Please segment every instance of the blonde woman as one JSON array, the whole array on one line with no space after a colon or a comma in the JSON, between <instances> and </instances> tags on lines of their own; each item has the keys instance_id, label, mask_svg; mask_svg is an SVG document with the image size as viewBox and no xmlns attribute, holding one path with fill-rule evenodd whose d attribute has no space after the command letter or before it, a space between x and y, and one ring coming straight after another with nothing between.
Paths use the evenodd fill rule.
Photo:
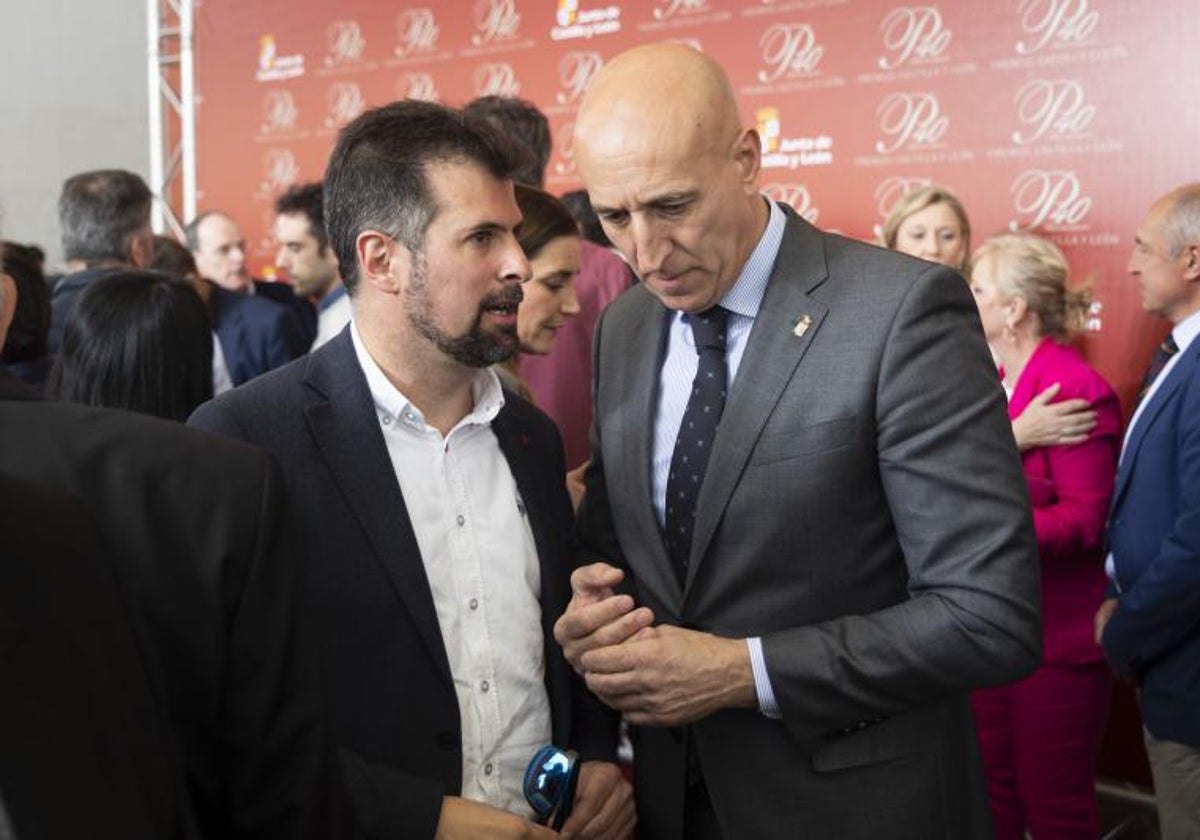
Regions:
<instances>
[{"instance_id":1,"label":"blonde woman","mask_svg":"<svg viewBox=\"0 0 1200 840\"><path fill-rule=\"evenodd\" d=\"M883 242L887 248L951 267L966 275L971 239L971 228L969 218L961 201L950 190L939 186L930 186L907 194L895 205L883 228ZM1081 443L1096 425L1096 414L1085 400L1065 399L1055 402L1060 392L1060 383L1049 383L1012 422L1014 437L1021 451L1040 446Z\"/></svg>"},{"instance_id":2,"label":"blonde woman","mask_svg":"<svg viewBox=\"0 0 1200 840\"><path fill-rule=\"evenodd\" d=\"M1082 443L1032 447L1021 455L1029 488L1042 571L1043 660L1037 671L1018 683L974 692L973 703L984 761L997 840L1021 840L1029 831L1037 840L1098 837L1099 830L1094 785L1095 764L1106 724L1111 684L1103 653L1093 639L1093 617L1104 597L1103 534L1113 486L1120 443L1121 413L1117 397L1106 381L1068 343L1083 325L1090 297L1067 290L1068 265L1055 244L1031 235L1006 235L985 241L972 258L971 286L987 337L1002 365L1011 418L1016 416L1047 384L1060 383L1063 396L1086 400L1097 411L1098 423Z\"/></svg>"}]
</instances>

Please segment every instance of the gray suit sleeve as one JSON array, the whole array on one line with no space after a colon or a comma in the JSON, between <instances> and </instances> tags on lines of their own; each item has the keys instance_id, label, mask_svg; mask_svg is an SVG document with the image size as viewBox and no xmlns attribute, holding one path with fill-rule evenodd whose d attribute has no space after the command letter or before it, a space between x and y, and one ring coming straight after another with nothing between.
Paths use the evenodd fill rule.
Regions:
<instances>
[{"instance_id":1,"label":"gray suit sleeve","mask_svg":"<svg viewBox=\"0 0 1200 840\"><path fill-rule=\"evenodd\" d=\"M881 359L874 410L879 475L890 518L908 574L908 598L887 608L766 634L763 641L770 678L786 725L797 739L810 742L855 721L872 722L971 688L1016 680L1031 671L1040 659L1039 578L1036 542L1020 466L993 363L983 341L974 304L962 280L944 269L930 269L908 290L892 321Z\"/></svg>"}]
</instances>

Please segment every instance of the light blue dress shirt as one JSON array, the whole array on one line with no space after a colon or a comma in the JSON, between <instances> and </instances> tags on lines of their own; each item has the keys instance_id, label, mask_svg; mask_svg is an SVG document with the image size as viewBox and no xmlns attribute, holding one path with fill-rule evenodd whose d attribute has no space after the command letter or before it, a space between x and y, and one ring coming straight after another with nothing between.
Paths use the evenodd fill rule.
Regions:
<instances>
[{"instance_id":1,"label":"light blue dress shirt","mask_svg":"<svg viewBox=\"0 0 1200 840\"><path fill-rule=\"evenodd\" d=\"M698 359L688 313L676 312L670 323L667 349L660 373L658 406L655 419L652 461L653 502L660 526L664 523L667 480L674 447L698 366ZM732 396L735 381L751 330L765 294L769 278L777 257L785 229L785 214L774 202L768 202L770 210L766 228L734 284L718 304L730 312L726 332L726 356L728 376L728 391ZM760 637L747 639L760 711L770 717L781 718L766 669Z\"/></svg>"}]
</instances>

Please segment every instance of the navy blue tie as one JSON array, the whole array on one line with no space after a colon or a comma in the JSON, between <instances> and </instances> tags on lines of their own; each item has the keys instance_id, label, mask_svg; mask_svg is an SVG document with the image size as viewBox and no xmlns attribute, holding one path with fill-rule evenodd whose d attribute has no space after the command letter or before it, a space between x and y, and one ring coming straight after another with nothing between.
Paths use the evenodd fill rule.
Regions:
<instances>
[{"instance_id":1,"label":"navy blue tie","mask_svg":"<svg viewBox=\"0 0 1200 840\"><path fill-rule=\"evenodd\" d=\"M1144 377L1135 402L1135 407L1141 402L1155 381L1159 377L1169 361L1179 350L1178 346L1172 333L1168 334L1154 354Z\"/></svg>"},{"instance_id":2,"label":"navy blue tie","mask_svg":"<svg viewBox=\"0 0 1200 840\"><path fill-rule=\"evenodd\" d=\"M689 317L698 357L697 372L675 444L666 488L665 539L675 573L682 587L686 579L694 529L696 504L725 402L727 386L726 345L726 327L728 311L718 306Z\"/></svg>"}]
</instances>

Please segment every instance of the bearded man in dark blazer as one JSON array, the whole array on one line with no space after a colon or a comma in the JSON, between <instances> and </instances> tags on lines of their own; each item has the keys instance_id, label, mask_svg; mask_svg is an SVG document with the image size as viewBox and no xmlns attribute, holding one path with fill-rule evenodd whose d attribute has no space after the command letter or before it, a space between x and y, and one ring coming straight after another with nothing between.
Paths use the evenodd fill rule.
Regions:
<instances>
[{"instance_id":1,"label":"bearded man in dark blazer","mask_svg":"<svg viewBox=\"0 0 1200 840\"><path fill-rule=\"evenodd\" d=\"M973 687L1015 680L1037 665L1040 643L1037 554L1023 480L1000 389L970 294L955 272L817 230L760 193L761 139L740 121L732 88L718 64L688 47L655 44L613 58L593 81L576 121L576 160L603 228L643 281L607 308L595 338L593 452L579 526L582 542L600 561L573 574L574 600L555 628L567 655L595 693L634 724L635 781L640 825L648 837L964 838L990 836L982 773L966 696Z\"/></svg>"},{"instance_id":2,"label":"bearded man in dark blazer","mask_svg":"<svg viewBox=\"0 0 1200 840\"><path fill-rule=\"evenodd\" d=\"M552 623L568 602L573 559L561 440L547 416L502 388L490 366L516 352L516 310L531 270L513 233L520 220L502 139L454 110L409 100L367 112L341 131L324 179L326 226L354 312L352 324L309 356L199 407L190 424L266 447L279 457L298 507L315 625L323 640L334 735L366 830L399 827L404 837L551 837L551 831L533 823L521 790L524 767L538 747L548 742L578 750L583 765L568 830L583 836L624 837L634 824L630 789L615 764L615 720L568 667L552 637Z\"/></svg>"}]
</instances>

